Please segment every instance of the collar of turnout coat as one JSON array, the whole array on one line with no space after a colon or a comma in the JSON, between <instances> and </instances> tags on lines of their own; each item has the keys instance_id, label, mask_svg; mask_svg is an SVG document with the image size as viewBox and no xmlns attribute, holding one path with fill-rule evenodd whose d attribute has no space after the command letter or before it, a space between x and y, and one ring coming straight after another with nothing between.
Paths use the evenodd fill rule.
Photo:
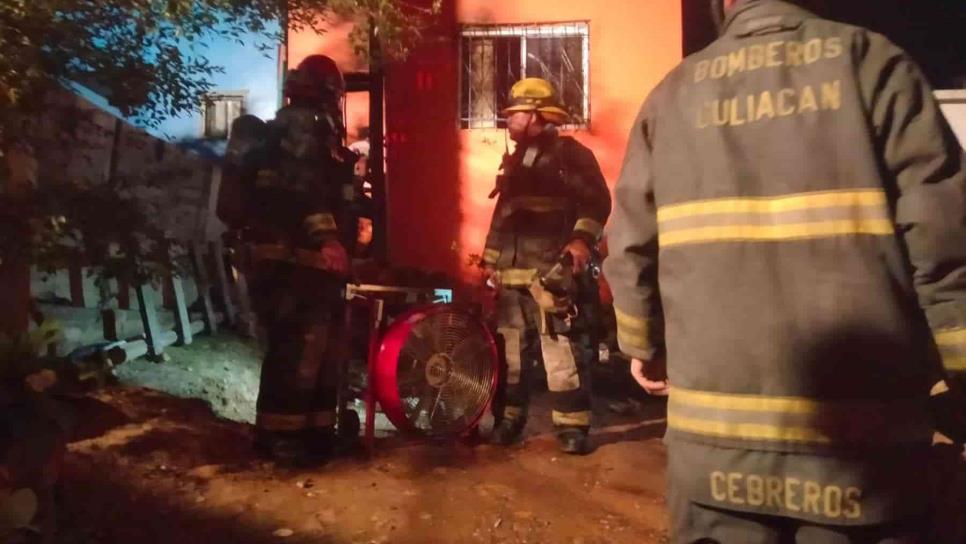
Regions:
<instances>
[{"instance_id":1,"label":"collar of turnout coat","mask_svg":"<svg viewBox=\"0 0 966 544\"><path fill-rule=\"evenodd\" d=\"M722 26L722 35L742 37L782 30L792 30L801 25L804 20L818 17L814 13L788 2L780 0L740 0L736 7L729 11Z\"/></svg>"}]
</instances>

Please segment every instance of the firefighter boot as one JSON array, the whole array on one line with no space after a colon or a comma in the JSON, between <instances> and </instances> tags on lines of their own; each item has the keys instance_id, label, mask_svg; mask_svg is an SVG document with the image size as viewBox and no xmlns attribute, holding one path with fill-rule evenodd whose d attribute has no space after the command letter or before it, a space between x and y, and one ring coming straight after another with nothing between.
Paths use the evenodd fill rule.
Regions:
<instances>
[{"instance_id":1,"label":"firefighter boot","mask_svg":"<svg viewBox=\"0 0 966 544\"><path fill-rule=\"evenodd\" d=\"M336 455L338 451L338 443L334 427L325 429L315 429L308 431L304 439L307 452L315 460L320 463L324 462Z\"/></svg>"},{"instance_id":2,"label":"firefighter boot","mask_svg":"<svg viewBox=\"0 0 966 544\"><path fill-rule=\"evenodd\" d=\"M509 446L515 443L520 437L525 426L526 419L517 419L504 417L493 428L490 438L490 442L495 445L505 446Z\"/></svg>"},{"instance_id":3,"label":"firefighter boot","mask_svg":"<svg viewBox=\"0 0 966 544\"><path fill-rule=\"evenodd\" d=\"M296 468L308 467L317 464L316 457L307 446L304 437L291 433L277 433L262 431L257 431L253 446L256 453L260 456L284 466Z\"/></svg>"},{"instance_id":4,"label":"firefighter boot","mask_svg":"<svg viewBox=\"0 0 966 544\"><path fill-rule=\"evenodd\" d=\"M586 455L590 453L591 449L589 439L589 432L585 429L577 427L558 427L556 430L556 435L562 452L572 455Z\"/></svg>"}]
</instances>

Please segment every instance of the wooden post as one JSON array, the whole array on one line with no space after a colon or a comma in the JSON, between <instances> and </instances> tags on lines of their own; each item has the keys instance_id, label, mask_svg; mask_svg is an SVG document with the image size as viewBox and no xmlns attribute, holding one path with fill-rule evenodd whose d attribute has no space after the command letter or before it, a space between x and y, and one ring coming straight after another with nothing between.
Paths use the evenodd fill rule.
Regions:
<instances>
[{"instance_id":1,"label":"wooden post","mask_svg":"<svg viewBox=\"0 0 966 544\"><path fill-rule=\"evenodd\" d=\"M369 309L369 329L367 367L367 382L364 399L366 412L365 416L364 443L367 454L372 455L374 451L375 439L375 425L377 401L375 395L375 383L374 385L376 363L380 345L380 334L382 330L384 308L385 300L373 297L370 302Z\"/></svg>"},{"instance_id":2,"label":"wooden post","mask_svg":"<svg viewBox=\"0 0 966 544\"><path fill-rule=\"evenodd\" d=\"M240 332L245 335L253 338L257 336L257 317L254 312L252 306L248 288L248 280L244 273L236 268L237 280L235 284L239 307L239 318Z\"/></svg>"},{"instance_id":3,"label":"wooden post","mask_svg":"<svg viewBox=\"0 0 966 544\"><path fill-rule=\"evenodd\" d=\"M140 284L136 289L144 331L145 339L147 343L149 351L149 355L153 358L162 358L165 346L163 340L163 334L157 314L156 295L153 288L149 285Z\"/></svg>"},{"instance_id":4,"label":"wooden post","mask_svg":"<svg viewBox=\"0 0 966 544\"><path fill-rule=\"evenodd\" d=\"M194 265L196 282L198 294L203 306L203 320L205 324L205 329L208 334L212 334L216 333L218 329L218 325L211 297L211 289L208 271L204 258L205 252L203 243L194 242L192 245L192 257Z\"/></svg>"},{"instance_id":5,"label":"wooden post","mask_svg":"<svg viewBox=\"0 0 966 544\"><path fill-rule=\"evenodd\" d=\"M126 279L122 278L118 278L117 283L117 305L119 309L127 310L131 310L131 300L130 296L131 286L130 282Z\"/></svg>"},{"instance_id":6,"label":"wooden post","mask_svg":"<svg viewBox=\"0 0 966 544\"><path fill-rule=\"evenodd\" d=\"M168 280L168 284L172 293L174 305L174 312L176 327L175 331L178 336L178 341L179 345L190 345L193 341L193 333L185 296L183 282L181 278L176 275L171 275Z\"/></svg>"},{"instance_id":7,"label":"wooden post","mask_svg":"<svg viewBox=\"0 0 966 544\"><path fill-rule=\"evenodd\" d=\"M249 267L245 261L244 243L240 241L235 241L230 261L234 279L234 294L238 304L236 329L243 334L253 338L257 336L257 318L254 313L249 292L248 282L245 272Z\"/></svg>"},{"instance_id":8,"label":"wooden post","mask_svg":"<svg viewBox=\"0 0 966 544\"><path fill-rule=\"evenodd\" d=\"M220 292L222 296L226 323L232 325L236 323L236 311L232 295L231 283L228 277L225 260L225 248L222 240L213 240L210 245Z\"/></svg>"},{"instance_id":9,"label":"wooden post","mask_svg":"<svg viewBox=\"0 0 966 544\"><path fill-rule=\"evenodd\" d=\"M74 307L84 308L86 305L84 285L83 268L79 262L75 259L71 259L68 268L69 281L71 298L71 305Z\"/></svg>"},{"instance_id":10,"label":"wooden post","mask_svg":"<svg viewBox=\"0 0 966 544\"><path fill-rule=\"evenodd\" d=\"M165 280L162 285L161 292L161 307L167 309L176 310L177 306L176 295L174 291L174 275L171 274L166 276Z\"/></svg>"},{"instance_id":11,"label":"wooden post","mask_svg":"<svg viewBox=\"0 0 966 544\"><path fill-rule=\"evenodd\" d=\"M117 321L117 311L113 309L104 309L101 313L103 325L103 335L105 340L110 341L116 341L120 340L120 333Z\"/></svg>"},{"instance_id":12,"label":"wooden post","mask_svg":"<svg viewBox=\"0 0 966 544\"><path fill-rule=\"evenodd\" d=\"M30 262L24 255L4 255L0 264L0 332L12 336L26 332L29 327L31 296ZM30 146L14 144L1 149L0 159L4 160L0 164L7 172L6 180L0 177L0 182L5 181L5 190L8 196L17 196L25 193L37 183L37 174L39 165ZM22 236L29 236L29 228L25 226ZM19 134L11 134L7 137L17 138Z\"/></svg>"},{"instance_id":13,"label":"wooden post","mask_svg":"<svg viewBox=\"0 0 966 544\"><path fill-rule=\"evenodd\" d=\"M368 160L369 180L372 186L373 210L373 252L377 259L388 260L388 217L387 212L388 190L386 182L384 150L384 71L381 45L375 21L370 19L369 47L370 51L369 105L370 109L370 156Z\"/></svg>"}]
</instances>

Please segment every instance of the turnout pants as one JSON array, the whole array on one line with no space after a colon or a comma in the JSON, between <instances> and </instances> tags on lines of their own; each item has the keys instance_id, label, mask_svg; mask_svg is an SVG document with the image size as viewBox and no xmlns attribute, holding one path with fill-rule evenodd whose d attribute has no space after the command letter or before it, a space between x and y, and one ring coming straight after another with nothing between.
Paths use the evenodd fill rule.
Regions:
<instances>
[{"instance_id":1,"label":"turnout pants","mask_svg":"<svg viewBox=\"0 0 966 544\"><path fill-rule=\"evenodd\" d=\"M668 442L669 450L667 502L670 518L670 543L675 544L957 544L963 543L962 516L964 471L961 449L946 452L933 447L919 462L896 466L894 479L906 478L927 483L909 497L914 508L895 510L894 515L869 524L849 525L806 520L788 516L742 511L715 506L692 496L695 474L702 474L703 470L691 455L714 456L705 447L677 441ZM778 490L782 500L799 503L803 500L802 484L815 475L804 465L788 472L799 486ZM719 487L721 492L735 495L731 498L749 499L738 473L734 480L723 479ZM762 474L772 474L770 466L761 466ZM876 472L870 465L868 474Z\"/></svg>"},{"instance_id":2,"label":"turnout pants","mask_svg":"<svg viewBox=\"0 0 966 544\"><path fill-rule=\"evenodd\" d=\"M504 376L505 383L502 418L521 420L526 419L529 401L530 372L534 361L542 359L552 400L553 410L553 423L559 427L574 427L589 429L591 416L590 394L588 384L583 373L591 349L581 345L580 338L584 337L577 326L567 335L541 334L541 311L528 291L520 289L501 289L497 305L497 331L506 365Z\"/></svg>"},{"instance_id":3,"label":"turnout pants","mask_svg":"<svg viewBox=\"0 0 966 544\"><path fill-rule=\"evenodd\" d=\"M922 520L911 520L889 525L864 527L826 526L785 518L730 511L703 506L669 492L668 499L671 516L671 543L676 544L912 544L929 544L939 541L926 540Z\"/></svg>"},{"instance_id":4,"label":"turnout pants","mask_svg":"<svg viewBox=\"0 0 966 544\"><path fill-rule=\"evenodd\" d=\"M291 438L301 438L334 434L341 362L344 355L342 321L344 306L342 284L320 270L283 262L263 261L255 264L250 285L252 304L265 334L266 352L262 368L257 406L256 429L260 434Z\"/></svg>"}]
</instances>

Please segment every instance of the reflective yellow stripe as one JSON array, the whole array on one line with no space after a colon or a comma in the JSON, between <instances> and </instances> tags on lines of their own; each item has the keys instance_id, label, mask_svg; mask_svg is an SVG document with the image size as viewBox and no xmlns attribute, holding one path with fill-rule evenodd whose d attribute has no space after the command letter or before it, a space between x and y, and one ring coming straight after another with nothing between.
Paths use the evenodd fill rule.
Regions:
<instances>
[{"instance_id":1,"label":"reflective yellow stripe","mask_svg":"<svg viewBox=\"0 0 966 544\"><path fill-rule=\"evenodd\" d=\"M966 371L966 357L943 357L943 364L946 370L955 371L957 372Z\"/></svg>"},{"instance_id":2,"label":"reflective yellow stripe","mask_svg":"<svg viewBox=\"0 0 966 544\"><path fill-rule=\"evenodd\" d=\"M509 287L528 287L537 279L538 275L537 269L508 269L498 271L499 282L502 286Z\"/></svg>"},{"instance_id":3,"label":"reflective yellow stripe","mask_svg":"<svg viewBox=\"0 0 966 544\"><path fill-rule=\"evenodd\" d=\"M333 231L337 230L337 224L332 214L326 213L311 214L303 220L303 226L307 232L312 233L323 231Z\"/></svg>"},{"instance_id":4,"label":"reflective yellow stripe","mask_svg":"<svg viewBox=\"0 0 966 544\"><path fill-rule=\"evenodd\" d=\"M955 329L948 329L937 331L935 335L936 343L940 346L947 346L966 345L966 328L957 328Z\"/></svg>"},{"instance_id":5,"label":"reflective yellow stripe","mask_svg":"<svg viewBox=\"0 0 966 544\"><path fill-rule=\"evenodd\" d=\"M646 351L652 349L650 338L650 325L648 320L633 316L615 308L617 327L618 340L621 345Z\"/></svg>"},{"instance_id":6,"label":"reflective yellow stripe","mask_svg":"<svg viewBox=\"0 0 966 544\"><path fill-rule=\"evenodd\" d=\"M573 230L587 233L595 238L599 238L603 233L604 226L596 220L589 218L582 218L577 221Z\"/></svg>"},{"instance_id":7,"label":"reflective yellow stripe","mask_svg":"<svg viewBox=\"0 0 966 544\"><path fill-rule=\"evenodd\" d=\"M495 264L498 260L501 254L500 250L490 249L486 249L483 254L483 262L487 264Z\"/></svg>"},{"instance_id":8,"label":"reflective yellow stripe","mask_svg":"<svg viewBox=\"0 0 966 544\"><path fill-rule=\"evenodd\" d=\"M276 432L284 432L304 430L308 424L308 418L305 414L298 415L269 413L259 412L256 417L256 427L264 430Z\"/></svg>"},{"instance_id":9,"label":"reflective yellow stripe","mask_svg":"<svg viewBox=\"0 0 966 544\"><path fill-rule=\"evenodd\" d=\"M959 372L966 371L966 328L956 328L940 330L935 333L935 340L942 356L943 361L943 365L947 370Z\"/></svg>"},{"instance_id":10,"label":"reflective yellow stripe","mask_svg":"<svg viewBox=\"0 0 966 544\"><path fill-rule=\"evenodd\" d=\"M663 207L658 210L659 230L659 241L662 247L696 243L739 241L775 241L863 234L868 235L892 235L895 228L890 218L884 192L879 189L865 190L802 194L770 198L731 198L687 203Z\"/></svg>"},{"instance_id":11,"label":"reflective yellow stripe","mask_svg":"<svg viewBox=\"0 0 966 544\"><path fill-rule=\"evenodd\" d=\"M821 444L844 443L905 443L926 440L930 432L925 422L924 399L872 400L820 400L797 397L731 394L697 391L676 387L671 392L668 408L668 428L702 435L740 440L758 440Z\"/></svg>"},{"instance_id":12,"label":"reflective yellow stripe","mask_svg":"<svg viewBox=\"0 0 966 544\"><path fill-rule=\"evenodd\" d=\"M643 351L649 351L653 349L653 346L646 337L631 334L624 331L618 330L617 337L619 346L623 349L629 349Z\"/></svg>"},{"instance_id":13,"label":"reflective yellow stripe","mask_svg":"<svg viewBox=\"0 0 966 544\"><path fill-rule=\"evenodd\" d=\"M798 210L840 207L883 207L887 205L886 194L880 189L866 189L853 191L838 191L796 194L777 197L757 197L717 199L698 201L661 207L657 213L658 222L664 222L679 218L709 215L740 214L774 214Z\"/></svg>"},{"instance_id":14,"label":"reflective yellow stripe","mask_svg":"<svg viewBox=\"0 0 966 544\"><path fill-rule=\"evenodd\" d=\"M524 412L522 407L512 406L506 406L503 410L503 417L506 419L515 421L522 418Z\"/></svg>"},{"instance_id":15,"label":"reflective yellow stripe","mask_svg":"<svg viewBox=\"0 0 966 544\"><path fill-rule=\"evenodd\" d=\"M678 403L722 410L735 410L761 412L777 412L799 414L818 414L824 403L809 399L790 397L769 397L753 395L740 395L700 392L676 387L673 394L674 401Z\"/></svg>"},{"instance_id":16,"label":"reflective yellow stripe","mask_svg":"<svg viewBox=\"0 0 966 544\"><path fill-rule=\"evenodd\" d=\"M509 204L511 209L515 211L529 211L533 212L544 213L564 211L568 205L568 199L560 197L515 197Z\"/></svg>"},{"instance_id":17,"label":"reflective yellow stripe","mask_svg":"<svg viewBox=\"0 0 966 544\"><path fill-rule=\"evenodd\" d=\"M889 235L894 233L894 227L889 220L874 220L872 221L844 221L821 223L766 227L748 225L733 227L712 227L688 230L659 235L659 243L663 247L693 243L735 241L774 241L829 237L856 234L879 235Z\"/></svg>"},{"instance_id":18,"label":"reflective yellow stripe","mask_svg":"<svg viewBox=\"0 0 966 544\"><path fill-rule=\"evenodd\" d=\"M690 418L677 415L669 412L667 417L668 427L691 433L717 437L750 440L789 442L807 442L825 444L832 442L829 438L822 435L813 429L790 427L784 427L762 424L737 423Z\"/></svg>"},{"instance_id":19,"label":"reflective yellow stripe","mask_svg":"<svg viewBox=\"0 0 966 544\"><path fill-rule=\"evenodd\" d=\"M262 169L257 172L256 177L255 185L259 188L273 187L279 183L280 177L276 171L268 169Z\"/></svg>"},{"instance_id":20,"label":"reflective yellow stripe","mask_svg":"<svg viewBox=\"0 0 966 544\"><path fill-rule=\"evenodd\" d=\"M621 310L615 307L615 314L618 327L632 333L643 336L647 335L650 327L647 319L636 317Z\"/></svg>"},{"instance_id":21,"label":"reflective yellow stripe","mask_svg":"<svg viewBox=\"0 0 966 544\"><path fill-rule=\"evenodd\" d=\"M582 426L589 426L591 422L591 411L567 412L561 412L554 410L552 413L552 422L557 425Z\"/></svg>"}]
</instances>

